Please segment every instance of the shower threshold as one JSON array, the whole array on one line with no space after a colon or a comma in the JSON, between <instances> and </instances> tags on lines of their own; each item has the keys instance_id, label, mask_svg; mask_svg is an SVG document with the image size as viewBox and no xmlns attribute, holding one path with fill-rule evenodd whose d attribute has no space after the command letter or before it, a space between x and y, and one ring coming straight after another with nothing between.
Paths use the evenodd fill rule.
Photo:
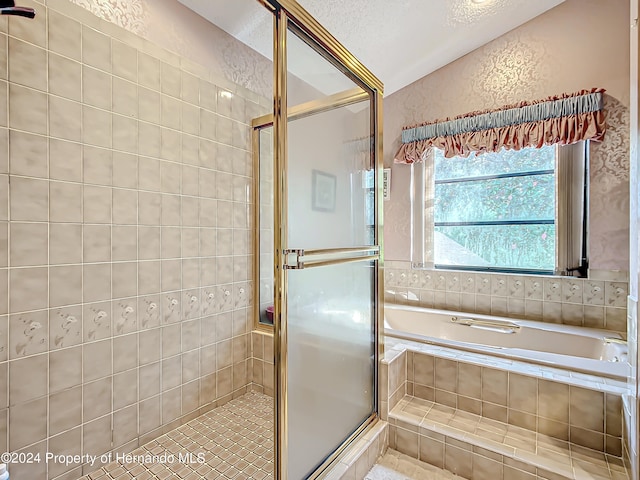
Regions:
<instances>
[{"instance_id":1,"label":"shower threshold","mask_svg":"<svg viewBox=\"0 0 640 480\"><path fill-rule=\"evenodd\" d=\"M82 477L78 480L130 480L166 480L173 479L196 480L224 479L243 480L247 479L264 480L273 478L273 398L256 392L250 392L212 410L142 446L96 471Z\"/></svg>"}]
</instances>

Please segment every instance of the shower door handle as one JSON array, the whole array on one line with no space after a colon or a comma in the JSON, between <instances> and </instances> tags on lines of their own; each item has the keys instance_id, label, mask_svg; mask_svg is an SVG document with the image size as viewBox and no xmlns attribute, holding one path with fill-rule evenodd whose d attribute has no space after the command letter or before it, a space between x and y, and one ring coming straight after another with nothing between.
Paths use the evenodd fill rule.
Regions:
<instances>
[{"instance_id":1,"label":"shower door handle","mask_svg":"<svg viewBox=\"0 0 640 480\"><path fill-rule=\"evenodd\" d=\"M377 260L379 259L379 246L370 246L366 247L339 248L331 249L317 249L313 250L295 249L287 249L283 251L284 264L283 269L295 269L297 270L314 267L335 265L337 264Z\"/></svg>"}]
</instances>

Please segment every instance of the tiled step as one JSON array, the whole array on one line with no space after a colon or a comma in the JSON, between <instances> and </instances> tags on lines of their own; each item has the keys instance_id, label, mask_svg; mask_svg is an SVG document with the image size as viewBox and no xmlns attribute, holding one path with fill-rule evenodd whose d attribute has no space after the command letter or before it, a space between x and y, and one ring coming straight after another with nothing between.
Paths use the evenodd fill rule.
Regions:
<instances>
[{"instance_id":1,"label":"tiled step","mask_svg":"<svg viewBox=\"0 0 640 480\"><path fill-rule=\"evenodd\" d=\"M389 449L377 462L364 478L364 480L460 480L460 477L414 458L391 449Z\"/></svg>"},{"instance_id":2,"label":"tiled step","mask_svg":"<svg viewBox=\"0 0 640 480\"><path fill-rule=\"evenodd\" d=\"M411 396L405 396L389 413L389 447L470 480L581 480L586 479L609 480L628 480L629 476L621 458L596 451L529 430Z\"/></svg>"}]
</instances>

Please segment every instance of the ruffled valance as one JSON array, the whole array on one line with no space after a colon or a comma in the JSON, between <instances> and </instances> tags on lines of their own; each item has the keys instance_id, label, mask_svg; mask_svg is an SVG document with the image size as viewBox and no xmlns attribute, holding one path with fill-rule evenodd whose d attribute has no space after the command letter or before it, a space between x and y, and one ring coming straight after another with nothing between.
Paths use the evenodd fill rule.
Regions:
<instances>
[{"instance_id":1,"label":"ruffled valance","mask_svg":"<svg viewBox=\"0 0 640 480\"><path fill-rule=\"evenodd\" d=\"M518 150L527 147L538 147L555 144L565 145L584 140L602 141L606 129L603 108L603 99L604 89L592 89L531 102L523 102L498 109L478 111L447 119L402 128L402 145L395 157L395 163L412 163L421 161L425 151L432 146L444 150L445 157L466 156L473 152L497 152L503 148Z\"/></svg>"},{"instance_id":2,"label":"ruffled valance","mask_svg":"<svg viewBox=\"0 0 640 480\"><path fill-rule=\"evenodd\" d=\"M362 170L369 170L375 167L375 145L374 138L371 134L370 136L362 137L349 140L344 143L348 157L351 159L351 167L353 171Z\"/></svg>"}]
</instances>

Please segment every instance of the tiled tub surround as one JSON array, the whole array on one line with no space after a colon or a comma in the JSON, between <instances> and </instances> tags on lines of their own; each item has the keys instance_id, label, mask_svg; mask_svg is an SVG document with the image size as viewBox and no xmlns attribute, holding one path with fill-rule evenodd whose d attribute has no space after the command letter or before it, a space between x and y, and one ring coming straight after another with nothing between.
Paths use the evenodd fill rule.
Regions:
<instances>
[{"instance_id":1,"label":"tiled tub surround","mask_svg":"<svg viewBox=\"0 0 640 480\"><path fill-rule=\"evenodd\" d=\"M627 274L618 272L595 272L590 279L567 277L502 274L425 269L412 269L409 262L387 262L385 270L385 302L396 303L481 314L490 314L508 317L612 330L627 333L626 305L628 292Z\"/></svg>"},{"instance_id":2,"label":"tiled tub surround","mask_svg":"<svg viewBox=\"0 0 640 480\"><path fill-rule=\"evenodd\" d=\"M382 405L382 416L390 421L390 447L468 478L483 479L492 473L506 480L514 478L602 478L580 476L579 472L586 469L607 478L627 478L622 461L622 395L628 390L623 382L438 347L387 338L385 358L381 367L381 396L389 402ZM545 475L545 470L564 474L560 476Z\"/></svg>"},{"instance_id":3,"label":"tiled tub surround","mask_svg":"<svg viewBox=\"0 0 640 480\"><path fill-rule=\"evenodd\" d=\"M0 450L79 454L127 451L244 392L250 380L251 225L249 187L251 183L250 120L271 106L243 88L215 80L208 72L63 0L27 4L38 10L35 20L0 18ZM12 478L75 478L86 472L80 466L11 465Z\"/></svg>"},{"instance_id":4,"label":"tiled tub surround","mask_svg":"<svg viewBox=\"0 0 640 480\"><path fill-rule=\"evenodd\" d=\"M405 397L395 408L390 419L390 447L408 455L472 480L510 480L519 479L528 480L547 479L551 480L566 479L584 480L599 479L625 480L629 478L624 463L621 458L565 442L519 427L496 421L414 397Z\"/></svg>"},{"instance_id":5,"label":"tiled tub surround","mask_svg":"<svg viewBox=\"0 0 640 480\"><path fill-rule=\"evenodd\" d=\"M622 411L621 396L546 379L532 377L491 367L476 365L410 351L407 354L407 394L491 419L507 423L582 446L620 456L622 452Z\"/></svg>"}]
</instances>

